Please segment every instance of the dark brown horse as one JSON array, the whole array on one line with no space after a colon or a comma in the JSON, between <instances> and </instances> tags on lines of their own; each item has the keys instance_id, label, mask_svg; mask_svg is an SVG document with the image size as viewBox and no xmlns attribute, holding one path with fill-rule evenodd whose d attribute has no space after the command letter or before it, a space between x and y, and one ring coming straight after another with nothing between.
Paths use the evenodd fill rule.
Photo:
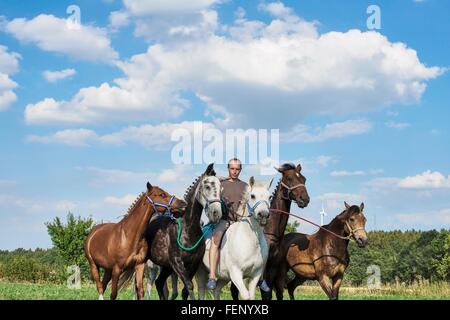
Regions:
<instances>
[{"instance_id":1,"label":"dark brown horse","mask_svg":"<svg viewBox=\"0 0 450 320\"><path fill-rule=\"evenodd\" d=\"M160 299L164 300L168 299L164 292L164 286L168 277L175 272L182 281L184 285L182 296L185 300L189 297L194 300L193 284L192 280L200 264L204 254L205 248L205 244L200 222L202 213L204 208L208 217L211 222L216 222L221 218L222 214L220 198L221 194L221 188L220 181L217 177L212 164L210 164L204 173L198 178L194 182L187 191L185 197L187 204L186 212L180 219L180 223L182 228L179 240L178 235L179 228L176 220L166 217L160 217L151 221L146 230L145 235L148 245L147 258L161 267L160 273L155 283ZM131 278L133 272L129 272L123 275L123 279L127 278Z\"/></svg>"},{"instance_id":2,"label":"dark brown horse","mask_svg":"<svg viewBox=\"0 0 450 320\"><path fill-rule=\"evenodd\" d=\"M275 189L271 203L271 209L281 210L286 212L290 212L292 200L296 203L298 207L305 208L308 204L310 200L305 184L307 179L301 173L302 168L300 164L296 165L287 163L276 169L283 175ZM272 212L264 229L265 236L269 249L269 254L264 273L264 278L271 288L278 266L274 262L274 258L278 252L279 246L284 234L288 220L288 216ZM264 300L271 299L273 293L260 292ZM232 295L237 299L237 294ZM235 290L232 287L232 294Z\"/></svg>"},{"instance_id":3,"label":"dark brown horse","mask_svg":"<svg viewBox=\"0 0 450 320\"><path fill-rule=\"evenodd\" d=\"M217 177L211 163L206 170L192 185L186 192L185 199L187 206L185 215L179 220L182 227L181 235L179 244L177 238L179 229L178 224L171 219L163 218L151 222L146 232L146 238L149 245L148 257L155 263L161 266L161 272L155 283L160 299L167 299L163 290L168 276L175 272L182 281L184 286L182 293L182 297L185 301L188 297L195 299L193 291L193 284L192 280L200 264L204 254L205 246L200 220L204 207L209 220L214 223L218 222L222 215L221 204L220 200L221 194L221 186L220 181Z\"/></svg>"},{"instance_id":4,"label":"dark brown horse","mask_svg":"<svg viewBox=\"0 0 450 320\"><path fill-rule=\"evenodd\" d=\"M143 299L144 295L143 282L143 277L148 246L144 236L148 223L155 211L162 212L170 211L178 215L182 215L186 207L186 202L178 199L170 195L159 187L147 183L147 191L141 194L130 208L124 218L119 223L108 223L96 225L86 239L85 244L85 255L88 260L92 277L96 284L99 295L99 299L103 299L103 295L110 280L112 279L111 300L116 299L117 295L119 277L123 271L133 269L136 273L136 281L135 283L138 299ZM105 272L102 281L100 281L99 268L104 268Z\"/></svg>"},{"instance_id":5,"label":"dark brown horse","mask_svg":"<svg viewBox=\"0 0 450 320\"><path fill-rule=\"evenodd\" d=\"M330 299L337 300L344 273L350 261L347 248L350 239L355 240L359 247L363 247L367 244L368 240L367 234L365 228L366 219L363 213L364 204L351 206L345 203L346 209L332 220L330 224L324 226L324 228L336 234L334 235L326 231L321 229L312 235L307 235L299 233L290 233L283 238L278 255L275 259L278 266L278 272L274 283L277 297L279 300L283 300L283 293L286 282L286 276L289 269L293 270L297 278L288 283L288 287L290 298L294 299L294 291L297 286L308 280L317 280L324 291Z\"/></svg>"}]
</instances>

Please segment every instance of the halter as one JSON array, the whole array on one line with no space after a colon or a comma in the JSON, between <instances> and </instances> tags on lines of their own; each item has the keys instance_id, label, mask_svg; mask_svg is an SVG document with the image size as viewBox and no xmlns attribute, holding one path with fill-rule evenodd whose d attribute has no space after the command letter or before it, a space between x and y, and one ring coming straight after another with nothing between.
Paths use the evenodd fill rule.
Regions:
<instances>
[{"instance_id":1,"label":"halter","mask_svg":"<svg viewBox=\"0 0 450 320\"><path fill-rule=\"evenodd\" d=\"M352 229L348 221L346 219L345 222L346 225L349 230L349 234L346 238L349 240L353 240L355 239L355 235L356 231L363 230L365 229L361 227L359 228Z\"/></svg>"},{"instance_id":2,"label":"halter","mask_svg":"<svg viewBox=\"0 0 450 320\"><path fill-rule=\"evenodd\" d=\"M250 206L249 202L247 202L247 208L249 212L250 213L246 216L248 217L252 217L255 213L256 208L261 204L264 203L270 208L270 205L268 201L264 200L259 200L258 203L257 201L253 207Z\"/></svg>"},{"instance_id":3,"label":"halter","mask_svg":"<svg viewBox=\"0 0 450 320\"><path fill-rule=\"evenodd\" d=\"M288 197L287 198L283 197L283 194L281 194L281 197L286 200L293 200L289 198L289 194L291 191L300 187L306 187L304 186L306 185L301 183L294 186L290 187L287 185L282 181L280 182L281 186L282 186L287 189L288 193Z\"/></svg>"},{"instance_id":4,"label":"halter","mask_svg":"<svg viewBox=\"0 0 450 320\"><path fill-rule=\"evenodd\" d=\"M151 203L154 209L155 213L165 216L173 217L173 214L171 210L171 206L175 196L172 195L167 205L165 204L156 202L147 195L146 197L149 202L150 203ZM157 209L158 206L166 209L164 212L160 213Z\"/></svg>"}]
</instances>

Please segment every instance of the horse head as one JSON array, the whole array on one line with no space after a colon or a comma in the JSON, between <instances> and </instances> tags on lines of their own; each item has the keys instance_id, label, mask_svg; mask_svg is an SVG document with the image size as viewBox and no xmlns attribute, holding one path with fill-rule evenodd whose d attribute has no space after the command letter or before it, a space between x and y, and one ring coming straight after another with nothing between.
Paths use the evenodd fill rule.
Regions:
<instances>
[{"instance_id":1,"label":"horse head","mask_svg":"<svg viewBox=\"0 0 450 320\"><path fill-rule=\"evenodd\" d=\"M355 205L351 206L344 202L346 209L338 218L344 223L345 232L355 240L359 247L365 247L368 242L368 238L367 233L365 229L365 225L367 220L363 213L364 203L359 206Z\"/></svg>"},{"instance_id":2,"label":"horse head","mask_svg":"<svg viewBox=\"0 0 450 320\"><path fill-rule=\"evenodd\" d=\"M310 199L305 185L306 179L301 172L302 168L300 164L296 166L291 163L287 163L289 164L284 164L280 167L274 168L282 174L281 183L282 193L282 197L287 200L295 201L300 208L305 208L309 203Z\"/></svg>"},{"instance_id":3,"label":"horse head","mask_svg":"<svg viewBox=\"0 0 450 320\"><path fill-rule=\"evenodd\" d=\"M270 196L269 190L272 184L273 179L268 182L256 181L252 176L249 181L249 188L250 188L248 197L247 206L250 215L253 215L258 222L259 222L261 226L265 226L268 220L270 212Z\"/></svg>"},{"instance_id":4,"label":"horse head","mask_svg":"<svg viewBox=\"0 0 450 320\"><path fill-rule=\"evenodd\" d=\"M163 190L163 189L157 186L153 186L147 181L147 188L146 195L148 202L152 205L155 211L159 213L164 213L171 212L177 218L182 216L185 212L187 204L184 200L179 199Z\"/></svg>"},{"instance_id":5,"label":"horse head","mask_svg":"<svg viewBox=\"0 0 450 320\"><path fill-rule=\"evenodd\" d=\"M216 177L216 174L213 168L214 164L210 164L207 168L203 174L200 182L198 188L196 195L197 199L203 207L210 222L215 223L219 221L222 216L221 195L221 184L219 178Z\"/></svg>"}]
</instances>

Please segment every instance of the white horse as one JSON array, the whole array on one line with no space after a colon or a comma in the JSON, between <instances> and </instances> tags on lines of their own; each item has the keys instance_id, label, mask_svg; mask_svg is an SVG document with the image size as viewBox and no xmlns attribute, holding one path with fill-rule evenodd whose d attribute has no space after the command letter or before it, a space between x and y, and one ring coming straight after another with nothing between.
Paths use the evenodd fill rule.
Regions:
<instances>
[{"instance_id":1,"label":"white horse","mask_svg":"<svg viewBox=\"0 0 450 320\"><path fill-rule=\"evenodd\" d=\"M270 211L270 195L269 191L272 181L268 182L256 182L252 176L249 182L249 186L245 192L241 207L239 208L238 213L243 219L230 225L221 242L217 275L218 279L216 288L214 291L214 299L219 300L220 296L221 290L230 280L235 284L239 291L242 300L254 300L256 288L259 280L263 272L268 256L268 247L261 227L267 223ZM205 289L209 271L209 251L211 239L206 240L206 248L203 263L199 268L196 275L200 300L204 300ZM246 286L244 279L249 279L248 288Z\"/></svg>"}]
</instances>

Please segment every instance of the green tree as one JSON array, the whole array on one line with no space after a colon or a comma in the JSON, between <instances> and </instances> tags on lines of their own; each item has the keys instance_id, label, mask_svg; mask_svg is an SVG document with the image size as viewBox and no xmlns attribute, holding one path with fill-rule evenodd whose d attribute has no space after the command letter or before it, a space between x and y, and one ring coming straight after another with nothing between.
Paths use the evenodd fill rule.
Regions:
<instances>
[{"instance_id":1,"label":"green tree","mask_svg":"<svg viewBox=\"0 0 450 320\"><path fill-rule=\"evenodd\" d=\"M60 218L56 217L52 222L47 222L46 225L48 233L50 236L53 244L58 254L66 265L66 266L73 265L77 265L81 267L87 264L84 255L84 242L91 230L94 224L93 219L91 218L84 219L80 217L75 218L73 214L70 211L67 216L67 224L62 223Z\"/></svg>"},{"instance_id":2,"label":"green tree","mask_svg":"<svg viewBox=\"0 0 450 320\"><path fill-rule=\"evenodd\" d=\"M299 221L295 221L291 223L289 223L286 225L285 234L296 232L297 232L298 227L300 226L300 222Z\"/></svg>"}]
</instances>

